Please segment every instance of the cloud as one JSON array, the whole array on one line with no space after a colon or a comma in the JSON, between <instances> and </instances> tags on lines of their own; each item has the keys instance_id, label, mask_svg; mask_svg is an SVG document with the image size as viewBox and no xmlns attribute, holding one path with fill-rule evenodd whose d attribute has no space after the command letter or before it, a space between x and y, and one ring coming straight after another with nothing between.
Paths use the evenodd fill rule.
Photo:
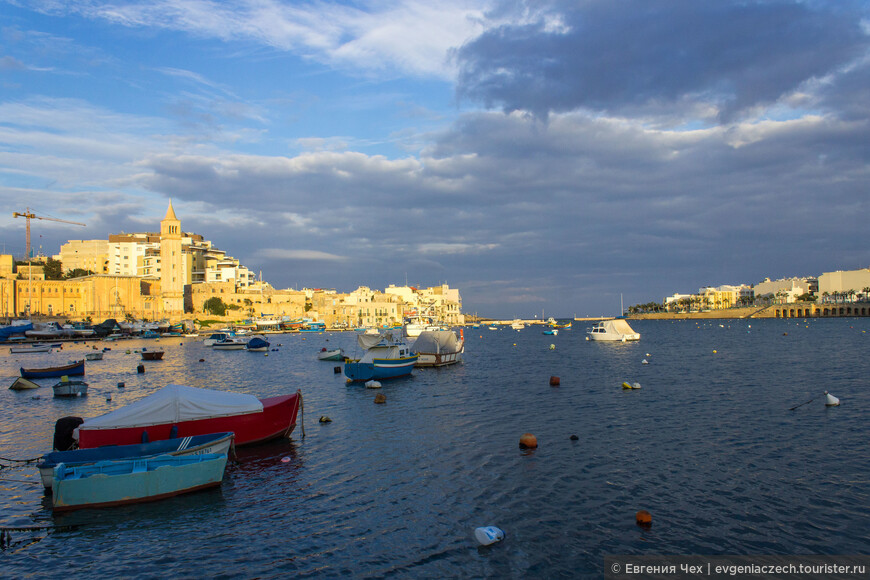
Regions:
<instances>
[{"instance_id":1,"label":"cloud","mask_svg":"<svg viewBox=\"0 0 870 580\"><path fill-rule=\"evenodd\" d=\"M338 261L347 261L347 257L341 256L320 251L310 250L292 250L280 248L266 248L258 251L259 255L266 259L283 260L323 261L333 262Z\"/></svg>"},{"instance_id":2,"label":"cloud","mask_svg":"<svg viewBox=\"0 0 870 580\"><path fill-rule=\"evenodd\" d=\"M453 73L447 57L449 51L480 31L483 12L478 3L468 0L446 0L435 4L418 0L406 1L394 0L371 4L345 3L327 0L305 3L265 0L224 3L205 0L158 0L151 2L109 2L98 0L76 0L62 3L51 1L38 3L32 8L54 15L72 14L131 28L148 28L179 31L198 37L216 38L222 41L251 43L280 51L297 53L312 60L359 74L392 74L396 71L406 74L450 78Z\"/></svg>"},{"instance_id":3,"label":"cloud","mask_svg":"<svg viewBox=\"0 0 870 580\"><path fill-rule=\"evenodd\" d=\"M490 27L455 53L460 70L457 91L462 98L481 101L488 106L502 106L506 111L522 110L545 116L551 112L586 110L638 117L694 107L696 113L708 109L703 121L731 120L758 106L772 104L796 91L802 84L846 66L867 54L868 36L860 25L867 8L858 3L809 3L785 0L697 2L693 0L669 0L661 2L592 0L580 3L570 0L556 0L545 2L509 4L527 16L523 20L516 16L508 23ZM497 19L504 19L505 9L494 14Z\"/></svg>"}]
</instances>

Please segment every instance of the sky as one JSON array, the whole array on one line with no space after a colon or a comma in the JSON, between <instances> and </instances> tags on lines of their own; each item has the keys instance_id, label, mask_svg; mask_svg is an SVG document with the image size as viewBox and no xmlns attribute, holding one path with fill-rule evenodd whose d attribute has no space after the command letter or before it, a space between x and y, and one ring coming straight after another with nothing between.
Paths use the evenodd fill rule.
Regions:
<instances>
[{"instance_id":1,"label":"sky","mask_svg":"<svg viewBox=\"0 0 870 580\"><path fill-rule=\"evenodd\" d=\"M870 5L857 1L539 0L372 0L368 2L261 0L0 0L0 252L25 255L25 220L11 215L29 208L38 216L84 223L85 227L49 220L31 220L33 248L51 256L68 239L106 239L110 233L158 231L170 199L184 231L201 234L277 288L382 289L391 284L429 287L445 283L461 291L464 312L499 318L616 315L621 307L715 286L870 267Z\"/></svg>"}]
</instances>

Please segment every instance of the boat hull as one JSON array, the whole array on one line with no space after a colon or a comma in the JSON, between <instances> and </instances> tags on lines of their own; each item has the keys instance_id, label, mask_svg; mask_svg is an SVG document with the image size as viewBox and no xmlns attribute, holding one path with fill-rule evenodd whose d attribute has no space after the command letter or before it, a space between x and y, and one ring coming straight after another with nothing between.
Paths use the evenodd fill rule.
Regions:
<instances>
[{"instance_id":1,"label":"boat hull","mask_svg":"<svg viewBox=\"0 0 870 580\"><path fill-rule=\"evenodd\" d=\"M156 456L165 454L174 456L197 455L213 453L226 454L233 445L234 433L216 433L216 434L179 438L136 445L109 446L91 449L81 449L69 451L56 451L45 455L43 462L37 465L45 489L51 489L53 484L54 468L62 462L67 467L92 464L102 461L109 461Z\"/></svg>"},{"instance_id":2,"label":"boat hull","mask_svg":"<svg viewBox=\"0 0 870 580\"><path fill-rule=\"evenodd\" d=\"M235 432L235 445L253 444L284 436L288 436L296 426L296 419L302 401L301 391L297 393L261 399L263 410L259 412L186 421L144 425L133 427L111 428L79 428L78 446L84 449L112 445L127 445L143 443L143 432L149 441L165 440L173 437L172 428L177 427L176 437L182 437L222 432Z\"/></svg>"},{"instance_id":3,"label":"boat hull","mask_svg":"<svg viewBox=\"0 0 870 580\"><path fill-rule=\"evenodd\" d=\"M35 389L40 387L40 385L22 377L18 377L9 388L12 390L26 390Z\"/></svg>"},{"instance_id":4,"label":"boat hull","mask_svg":"<svg viewBox=\"0 0 870 580\"><path fill-rule=\"evenodd\" d=\"M379 380L395 378L405 376L411 373L418 358L417 354L412 356L395 359L373 359L372 363L349 362L345 364L344 374L352 381L358 381Z\"/></svg>"},{"instance_id":5,"label":"boat hull","mask_svg":"<svg viewBox=\"0 0 870 580\"><path fill-rule=\"evenodd\" d=\"M141 351L141 358L144 360L161 360L164 354L164 351Z\"/></svg>"},{"instance_id":6,"label":"boat hull","mask_svg":"<svg viewBox=\"0 0 870 580\"><path fill-rule=\"evenodd\" d=\"M38 353L43 353L52 351L50 346L20 346L18 347L10 347L10 354Z\"/></svg>"},{"instance_id":7,"label":"boat hull","mask_svg":"<svg viewBox=\"0 0 870 580\"><path fill-rule=\"evenodd\" d=\"M20 368L20 373L21 377L30 379L47 378L56 378L64 376L80 376L85 374L85 360L83 359L72 364L56 367L50 367L38 369L30 369Z\"/></svg>"},{"instance_id":8,"label":"boat hull","mask_svg":"<svg viewBox=\"0 0 870 580\"><path fill-rule=\"evenodd\" d=\"M322 361L340 361L344 359L344 354L341 349L337 349L337 350L322 352L318 354L318 359Z\"/></svg>"},{"instance_id":9,"label":"boat hull","mask_svg":"<svg viewBox=\"0 0 870 580\"><path fill-rule=\"evenodd\" d=\"M84 508L98 508L154 501L219 485L223 478L227 459L226 454L208 454L197 456L162 456L134 460L101 462L90 466L65 467L62 463L56 467L53 482L52 504L54 511L67 511Z\"/></svg>"},{"instance_id":10,"label":"boat hull","mask_svg":"<svg viewBox=\"0 0 870 580\"><path fill-rule=\"evenodd\" d=\"M82 381L63 381L54 385L53 388L54 397L66 397L87 396L88 384Z\"/></svg>"},{"instance_id":11,"label":"boat hull","mask_svg":"<svg viewBox=\"0 0 870 580\"><path fill-rule=\"evenodd\" d=\"M418 359L415 366L420 367L435 367L444 366L460 362L462 358L462 352L453 352L449 353L418 353Z\"/></svg>"}]
</instances>

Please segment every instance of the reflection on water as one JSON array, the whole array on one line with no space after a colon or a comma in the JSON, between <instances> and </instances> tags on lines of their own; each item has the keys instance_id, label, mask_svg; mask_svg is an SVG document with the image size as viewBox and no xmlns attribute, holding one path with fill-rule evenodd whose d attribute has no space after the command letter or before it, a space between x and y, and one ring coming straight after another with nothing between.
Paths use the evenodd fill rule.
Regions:
<instances>
[{"instance_id":1,"label":"reflection on water","mask_svg":"<svg viewBox=\"0 0 870 580\"><path fill-rule=\"evenodd\" d=\"M306 438L300 424L290 439L237 450L220 488L154 503L53 516L34 467L13 465L0 471L1 525L74 526L63 530L15 533L0 551L5 576L53 576L66 573L132 576L438 576L503 577L601 575L604 554L794 554L869 553L866 519L870 513L870 471L866 459L868 392L867 319L801 321L632 322L643 337L639 343L605 344L584 341L582 326L547 337L531 326L522 332L467 329L466 361L462 366L416 370L410 378L385 383L378 391L347 384L331 363L315 360L322 346L355 350L354 334L287 335L272 341L283 345L273 352L211 351L192 339L163 339L164 361L141 361L136 351L152 341L112 342L104 360L87 362L88 398L52 399L48 379L38 391L0 391L0 457L33 458L50 449L54 421L65 415L92 416L115 409L172 382L270 396L303 390ZM46 366L81 357L90 347L71 345L54 354L0 355L0 380L11 384L20 366ZM479 549L471 536L475 527L495 524L506 531L505 541ZM540 447L531 452L519 450L519 436L527 431L536 435ZM633 514L642 508L654 515L651 529L636 527ZM842 399L841 407L825 408L820 396L825 389ZM622 381L642 383L642 390L622 390ZM387 404L373 404L376 391L386 395ZM559 387L549 387L549 376L560 376Z\"/></svg>"}]
</instances>

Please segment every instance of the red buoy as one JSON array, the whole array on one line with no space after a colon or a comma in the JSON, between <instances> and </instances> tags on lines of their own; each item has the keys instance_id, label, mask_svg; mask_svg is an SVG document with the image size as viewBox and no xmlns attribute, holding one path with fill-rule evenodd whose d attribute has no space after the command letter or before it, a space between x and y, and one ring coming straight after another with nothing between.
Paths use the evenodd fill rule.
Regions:
<instances>
[{"instance_id":1,"label":"red buoy","mask_svg":"<svg viewBox=\"0 0 870 580\"><path fill-rule=\"evenodd\" d=\"M549 380L549 385L552 386L559 386L560 384L560 378L557 376L551 376Z\"/></svg>"},{"instance_id":2,"label":"red buoy","mask_svg":"<svg viewBox=\"0 0 870 580\"><path fill-rule=\"evenodd\" d=\"M521 436L519 443L519 447L522 449L532 449L537 448L538 444L536 438L532 433L526 433Z\"/></svg>"}]
</instances>

